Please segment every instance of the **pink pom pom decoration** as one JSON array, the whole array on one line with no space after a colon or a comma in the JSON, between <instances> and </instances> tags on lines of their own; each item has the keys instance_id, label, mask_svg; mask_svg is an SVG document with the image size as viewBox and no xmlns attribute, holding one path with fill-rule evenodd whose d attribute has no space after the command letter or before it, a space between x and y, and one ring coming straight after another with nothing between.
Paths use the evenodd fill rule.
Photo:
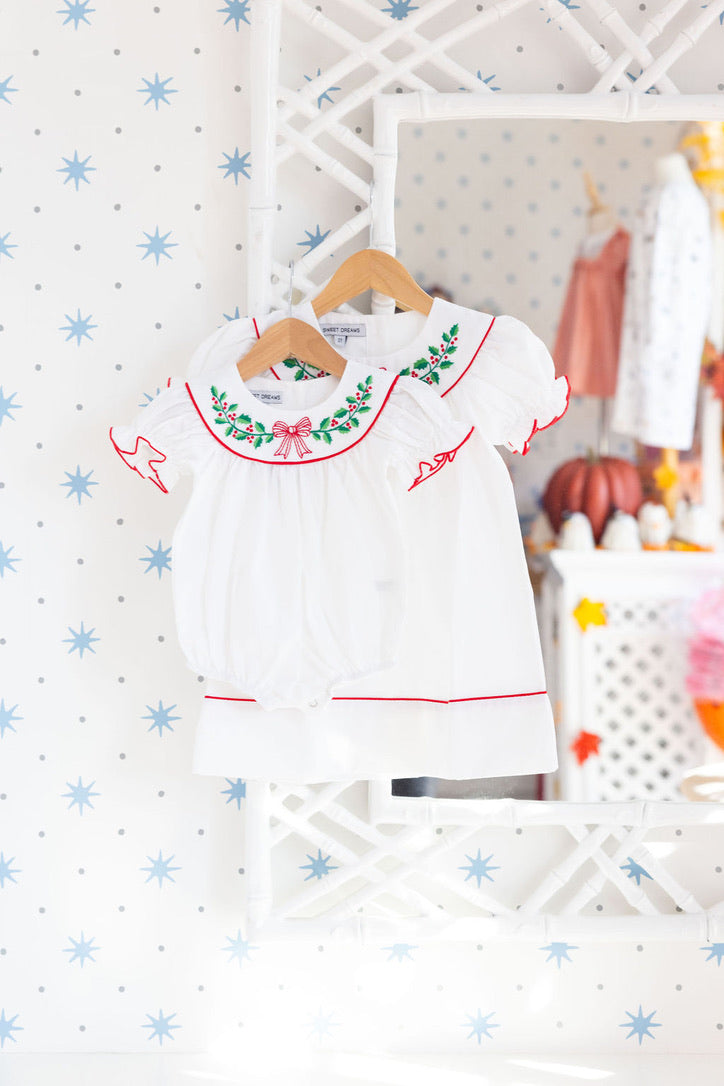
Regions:
<instances>
[{"instance_id":1,"label":"pink pom pom decoration","mask_svg":"<svg viewBox=\"0 0 724 1086\"><path fill-rule=\"evenodd\" d=\"M706 592L695 604L691 612L692 632L688 645L688 668L686 682L687 690L696 699L724 703L724 588Z\"/></svg>"}]
</instances>

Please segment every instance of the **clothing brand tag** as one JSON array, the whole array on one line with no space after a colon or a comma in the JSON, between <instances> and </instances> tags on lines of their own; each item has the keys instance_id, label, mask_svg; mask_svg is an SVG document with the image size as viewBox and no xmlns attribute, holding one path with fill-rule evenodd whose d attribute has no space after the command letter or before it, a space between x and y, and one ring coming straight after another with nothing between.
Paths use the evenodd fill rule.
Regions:
<instances>
[{"instance_id":1,"label":"clothing brand tag","mask_svg":"<svg viewBox=\"0 0 724 1086\"><path fill-rule=\"evenodd\" d=\"M366 326L360 323L356 324L346 323L337 323L333 324L320 324L320 328L325 336L366 337Z\"/></svg>"},{"instance_id":2,"label":"clothing brand tag","mask_svg":"<svg viewBox=\"0 0 724 1086\"><path fill-rule=\"evenodd\" d=\"M271 391L251 390L254 397L263 403L281 404L283 401L283 395L281 391Z\"/></svg>"}]
</instances>

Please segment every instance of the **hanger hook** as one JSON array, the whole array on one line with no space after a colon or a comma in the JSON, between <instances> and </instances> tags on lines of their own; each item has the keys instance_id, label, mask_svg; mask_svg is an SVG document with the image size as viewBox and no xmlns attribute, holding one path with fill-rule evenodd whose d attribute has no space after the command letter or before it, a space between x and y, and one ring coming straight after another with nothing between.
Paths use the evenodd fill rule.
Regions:
<instances>
[{"instance_id":1,"label":"hanger hook","mask_svg":"<svg viewBox=\"0 0 724 1086\"><path fill-rule=\"evenodd\" d=\"M289 282L288 305L288 315L291 319L292 313L293 285L294 273L294 260L289 260Z\"/></svg>"}]
</instances>

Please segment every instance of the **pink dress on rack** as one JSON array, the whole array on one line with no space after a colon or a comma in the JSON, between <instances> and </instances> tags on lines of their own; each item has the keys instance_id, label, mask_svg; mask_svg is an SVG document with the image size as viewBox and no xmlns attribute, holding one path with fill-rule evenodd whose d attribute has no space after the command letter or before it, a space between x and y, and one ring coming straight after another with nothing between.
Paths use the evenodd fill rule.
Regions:
<instances>
[{"instance_id":1,"label":"pink dress on rack","mask_svg":"<svg viewBox=\"0 0 724 1086\"><path fill-rule=\"evenodd\" d=\"M585 256L585 247L574 263L553 351L556 375L568 375L572 394L612 397L616 388L626 269L631 235L620 226L614 231L595 256Z\"/></svg>"}]
</instances>

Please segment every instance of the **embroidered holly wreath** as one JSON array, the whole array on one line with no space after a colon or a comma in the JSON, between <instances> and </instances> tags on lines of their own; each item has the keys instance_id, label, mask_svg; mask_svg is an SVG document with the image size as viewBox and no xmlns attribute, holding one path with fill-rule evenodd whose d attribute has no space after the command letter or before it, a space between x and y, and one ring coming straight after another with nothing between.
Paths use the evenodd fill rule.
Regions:
<instances>
[{"instance_id":1,"label":"embroidered holly wreath","mask_svg":"<svg viewBox=\"0 0 724 1086\"><path fill-rule=\"evenodd\" d=\"M439 383L440 378L439 371L450 368L454 363L450 356L456 353L459 327L456 322L448 332L442 334L442 342L439 348L432 346L428 347L429 358L420 358L413 366L409 366L399 372L401 376L410 376L422 380L430 385Z\"/></svg>"},{"instance_id":2,"label":"embroidered holly wreath","mask_svg":"<svg viewBox=\"0 0 724 1086\"><path fill-rule=\"evenodd\" d=\"M211 386L212 405L216 416L214 420L215 424L224 427L224 436L249 443L255 449L274 441L281 441L280 445L274 452L274 456L281 456L286 460L292 447L299 458L312 453L305 440L310 437L331 445L335 436L349 434L360 425L359 416L370 411L369 401L372 396L373 377L369 375L364 381L358 383L356 394L346 396L347 407L341 407L331 415L321 420L318 427L313 427L310 419L305 416L292 426L282 420L275 421L269 431L263 423L246 414L238 412L238 403L229 404L225 392L219 393L215 386Z\"/></svg>"}]
</instances>

